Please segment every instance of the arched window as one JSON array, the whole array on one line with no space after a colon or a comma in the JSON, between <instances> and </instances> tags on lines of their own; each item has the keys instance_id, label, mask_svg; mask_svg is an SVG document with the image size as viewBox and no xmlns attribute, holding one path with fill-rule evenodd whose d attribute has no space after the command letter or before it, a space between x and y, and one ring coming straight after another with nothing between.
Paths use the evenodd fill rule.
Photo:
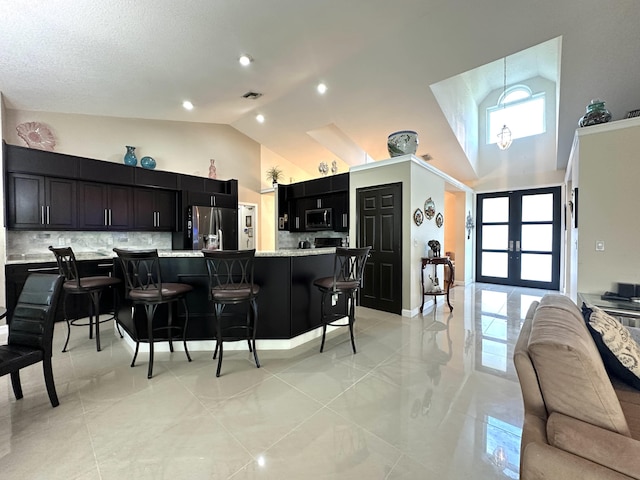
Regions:
<instances>
[{"instance_id":1,"label":"arched window","mask_svg":"<svg viewBox=\"0 0 640 480\"><path fill-rule=\"evenodd\" d=\"M498 134L503 126L507 125L511 131L513 139L522 138L546 132L545 109L545 93L532 94L531 89L524 85L517 85L506 90L500 97L496 106L487 108L486 144L495 144L498 139Z\"/></svg>"}]
</instances>

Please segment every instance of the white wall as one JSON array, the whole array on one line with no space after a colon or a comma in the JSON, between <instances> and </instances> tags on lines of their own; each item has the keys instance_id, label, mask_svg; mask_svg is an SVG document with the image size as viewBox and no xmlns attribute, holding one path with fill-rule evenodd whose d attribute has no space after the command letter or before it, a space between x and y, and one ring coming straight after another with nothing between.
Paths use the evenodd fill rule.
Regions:
<instances>
[{"instance_id":1,"label":"white wall","mask_svg":"<svg viewBox=\"0 0 640 480\"><path fill-rule=\"evenodd\" d=\"M478 192L506 190L512 188L522 189L562 184L564 177L564 170L556 170L557 159L556 144L557 134L556 113L556 92L555 83L541 77L537 77L526 82L527 86L532 90L533 94L545 92L546 133L514 140L509 149L502 151L494 144L486 145L486 109L497 104L499 97L503 92L502 88L494 91L479 105L479 151L478 170L479 181L473 182L472 187Z\"/></svg>"},{"instance_id":2,"label":"white wall","mask_svg":"<svg viewBox=\"0 0 640 480\"><path fill-rule=\"evenodd\" d=\"M416 314L422 302L421 287L421 259L425 254L425 243L433 238L444 244L444 229L436 227L435 218L426 220L418 227L413 220L413 212L418 208L423 210L425 202L430 196L436 205L436 212L444 213L445 204L444 197L444 180L432 172L433 167L426 168L423 162L410 155L392 158L363 166L352 167L350 171L350 245L356 246L357 224L358 220L356 211L357 203L356 191L358 188L402 182L402 315L411 316Z\"/></svg>"},{"instance_id":3,"label":"white wall","mask_svg":"<svg viewBox=\"0 0 640 480\"><path fill-rule=\"evenodd\" d=\"M207 177L211 158L216 159L217 179L238 179L239 189L239 201L250 203L260 203L261 171L260 145L235 129L227 125L136 119L14 110L7 109L4 133L7 143L24 146L24 142L18 137L15 128L20 123L31 121L43 122L51 128L56 138L55 152L121 163L125 152L125 145L135 146L138 160L145 156L152 156L157 162L156 169Z\"/></svg>"},{"instance_id":4,"label":"white wall","mask_svg":"<svg viewBox=\"0 0 640 480\"><path fill-rule=\"evenodd\" d=\"M577 205L578 216L577 243L577 292L602 294L606 290L617 291L617 282L640 284L640 215L638 211L640 200L640 119L635 118L586 128L578 130L579 142L579 167L578 178L573 185L579 191ZM595 241L604 241L605 251L595 251Z\"/></svg>"}]
</instances>

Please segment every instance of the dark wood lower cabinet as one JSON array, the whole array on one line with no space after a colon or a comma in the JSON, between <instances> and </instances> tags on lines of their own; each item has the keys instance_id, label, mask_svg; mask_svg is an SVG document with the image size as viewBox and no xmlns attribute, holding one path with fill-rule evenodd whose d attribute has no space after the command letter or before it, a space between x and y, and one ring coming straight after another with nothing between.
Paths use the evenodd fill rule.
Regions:
<instances>
[{"instance_id":1,"label":"dark wood lower cabinet","mask_svg":"<svg viewBox=\"0 0 640 480\"><path fill-rule=\"evenodd\" d=\"M258 339L289 339L320 327L320 292L313 284L315 278L333 275L334 253L301 256L255 257L255 281L260 287L258 298ZM189 340L215 340L215 328L210 304L208 298L208 275L203 257L161 257L163 281L188 283L195 289L186 296L189 310L189 322L187 334ZM12 311L28 275L35 272L58 273L55 262L41 263L15 264L6 265L6 294L8 311ZM124 300L124 284L117 288L119 303L119 319L129 335L143 341L147 339L146 320L143 308L137 308L133 317L130 303ZM111 257L104 260L93 260L77 261L80 276L107 275L111 272L117 277L123 278L118 261L114 267ZM89 301L86 295L71 295L68 301L70 316L86 317L89 313ZM101 313L112 311L114 296L105 291L101 303ZM167 322L167 305L160 305L155 316L155 325L161 325ZM174 312L174 324L179 325L184 321L184 313L181 306L178 312ZM64 320L62 304L56 314L56 321ZM342 297L336 308L344 308Z\"/></svg>"},{"instance_id":2,"label":"dark wood lower cabinet","mask_svg":"<svg viewBox=\"0 0 640 480\"><path fill-rule=\"evenodd\" d=\"M316 278L333 274L334 254L318 254L298 257L256 257L255 268L255 281L260 287L258 298L258 320L257 339L289 339L312 330L320 326L320 293L313 283ZM215 329L211 307L208 300L208 279L204 259L199 257L166 257L161 259L163 281L188 283L194 287L193 291L186 296L189 310L189 321L187 334L188 340L215 340ZM125 301L119 311L120 321L130 335L143 341L147 339L146 322L143 309L137 308L133 319L131 315L131 304ZM156 325L167 324L167 306L160 306L155 315ZM184 320L184 313L181 306L177 316L174 311L174 324L181 325ZM115 275L121 276L118 265ZM338 305L344 307L344 302Z\"/></svg>"},{"instance_id":3,"label":"dark wood lower cabinet","mask_svg":"<svg viewBox=\"0 0 640 480\"><path fill-rule=\"evenodd\" d=\"M10 264L5 266L6 284L6 297L8 316L10 318L28 276L32 273L47 273L58 274L58 269L55 262L40 263ZM108 276L113 270L113 261L110 257L103 260L86 260L77 262L80 276ZM89 295L71 295L67 302L68 311L71 318L81 318L89 316ZM100 314L113 311L114 297L111 292L105 292L101 299ZM64 315L62 301L56 311L56 321L64 321Z\"/></svg>"}]
</instances>

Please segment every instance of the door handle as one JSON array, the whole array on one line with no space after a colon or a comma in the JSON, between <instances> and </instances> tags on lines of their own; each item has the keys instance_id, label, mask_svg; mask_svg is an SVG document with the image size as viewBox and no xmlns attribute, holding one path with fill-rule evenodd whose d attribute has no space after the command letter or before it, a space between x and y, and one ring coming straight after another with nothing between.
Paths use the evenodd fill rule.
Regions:
<instances>
[{"instance_id":1,"label":"door handle","mask_svg":"<svg viewBox=\"0 0 640 480\"><path fill-rule=\"evenodd\" d=\"M509 251L513 251L514 245L514 244L513 240L510 240L509 243Z\"/></svg>"},{"instance_id":2,"label":"door handle","mask_svg":"<svg viewBox=\"0 0 640 480\"><path fill-rule=\"evenodd\" d=\"M520 248L520 240L517 240L516 242L516 246L515 248L516 252L520 252L521 251Z\"/></svg>"}]
</instances>

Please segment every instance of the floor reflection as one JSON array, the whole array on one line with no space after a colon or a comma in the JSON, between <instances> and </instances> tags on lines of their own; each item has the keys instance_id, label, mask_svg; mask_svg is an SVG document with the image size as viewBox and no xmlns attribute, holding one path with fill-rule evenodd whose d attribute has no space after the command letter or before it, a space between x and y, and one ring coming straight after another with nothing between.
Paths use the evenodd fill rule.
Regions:
<instances>
[{"instance_id":1,"label":"floor reflection","mask_svg":"<svg viewBox=\"0 0 640 480\"><path fill-rule=\"evenodd\" d=\"M248 351L230 351L225 356L229 372L217 379L210 352L193 352L193 363L166 352L157 355L158 374L149 382L138 368L129 368L130 352L116 334L104 328L103 352L96 352L93 340L79 338L70 352L60 353L67 329L57 324L54 339L54 372L61 406L51 409L39 369L24 369L25 399L15 402L7 376L0 379L0 425L8 426L0 437L0 468L3 478L213 478L240 480L276 478L389 479L475 479L517 478L523 408L520 389L512 362L513 349L530 302L540 299L547 291L481 284L452 289L453 313L443 301L413 319L358 307L356 327L357 354L353 355L348 335L342 328L330 334L324 354L318 353L319 340L289 351L260 351L261 369L253 368ZM46 463L31 461L45 441L49 456L58 459L59 470L52 472Z\"/></svg>"}]
</instances>

